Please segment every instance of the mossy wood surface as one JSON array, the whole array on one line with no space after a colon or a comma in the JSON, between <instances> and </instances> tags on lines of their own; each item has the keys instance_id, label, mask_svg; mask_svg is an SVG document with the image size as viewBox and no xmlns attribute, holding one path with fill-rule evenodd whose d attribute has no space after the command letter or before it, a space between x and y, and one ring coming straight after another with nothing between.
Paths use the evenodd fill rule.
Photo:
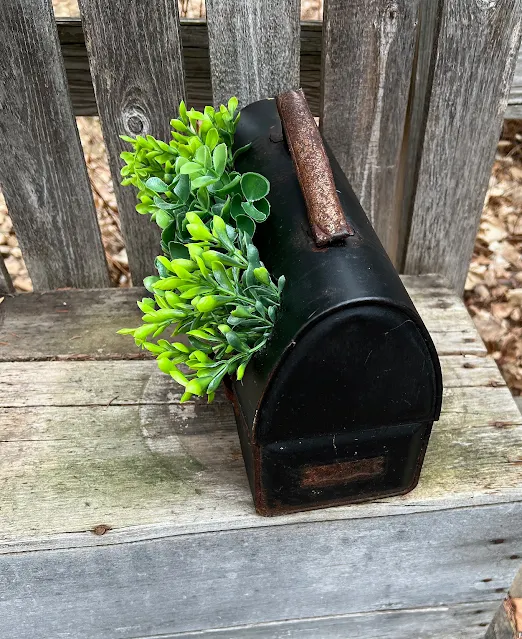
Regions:
<instances>
[{"instance_id":1,"label":"mossy wood surface","mask_svg":"<svg viewBox=\"0 0 522 639\"><path fill-rule=\"evenodd\" d=\"M7 637L184 637L190 631L213 637L374 636L377 627L388 637L477 637L490 618L522 559L522 419L493 361L488 357L461 301L434 277L404 277L406 285L438 348L446 387L441 420L435 424L419 486L407 496L364 504L269 519L254 514L231 408L222 394L210 406L202 401L179 405L180 389L149 360L136 360L132 344L113 333L120 322L140 321L133 304L143 291L65 291L5 299L0 308L0 616Z\"/></svg>"}]
</instances>

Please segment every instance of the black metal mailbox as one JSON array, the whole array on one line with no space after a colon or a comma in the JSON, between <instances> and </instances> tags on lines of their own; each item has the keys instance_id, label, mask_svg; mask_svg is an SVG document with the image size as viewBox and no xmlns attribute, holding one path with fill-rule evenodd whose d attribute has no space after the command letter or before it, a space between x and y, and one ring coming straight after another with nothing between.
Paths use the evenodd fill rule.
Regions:
<instances>
[{"instance_id":1,"label":"black metal mailbox","mask_svg":"<svg viewBox=\"0 0 522 639\"><path fill-rule=\"evenodd\" d=\"M232 383L232 396L244 458L257 511L263 515L274 515L407 493L417 484L433 421L439 418L442 390L440 366L431 338L332 153L327 149L338 198L344 214L344 230L329 243L310 223L310 199L303 184L299 156L288 140L293 118L302 117L290 108L285 111L284 94L276 100L264 100L244 107L236 136L237 148L251 142L253 147L237 161L238 171L259 171L271 181L271 216L256 229L255 241L265 265L275 277L285 274L287 282L273 335L266 348L251 361L242 382Z\"/></svg>"}]
</instances>

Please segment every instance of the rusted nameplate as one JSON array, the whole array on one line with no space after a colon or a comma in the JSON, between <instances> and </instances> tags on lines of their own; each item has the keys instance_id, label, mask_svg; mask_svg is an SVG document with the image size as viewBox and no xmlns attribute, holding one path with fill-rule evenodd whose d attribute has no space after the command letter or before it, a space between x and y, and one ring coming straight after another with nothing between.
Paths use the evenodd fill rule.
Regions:
<instances>
[{"instance_id":1,"label":"rusted nameplate","mask_svg":"<svg viewBox=\"0 0 522 639\"><path fill-rule=\"evenodd\" d=\"M372 458L336 463L326 465L312 466L305 468L302 474L301 483L302 487L315 487L319 488L352 482L372 479L382 474L385 469L385 458L381 456Z\"/></svg>"},{"instance_id":2,"label":"rusted nameplate","mask_svg":"<svg viewBox=\"0 0 522 639\"><path fill-rule=\"evenodd\" d=\"M343 239L353 234L345 218L337 193L330 164L317 126L306 101L303 91L301 89L288 91L277 96L276 102L303 195L306 203L310 224L316 245L321 247Z\"/></svg>"}]
</instances>

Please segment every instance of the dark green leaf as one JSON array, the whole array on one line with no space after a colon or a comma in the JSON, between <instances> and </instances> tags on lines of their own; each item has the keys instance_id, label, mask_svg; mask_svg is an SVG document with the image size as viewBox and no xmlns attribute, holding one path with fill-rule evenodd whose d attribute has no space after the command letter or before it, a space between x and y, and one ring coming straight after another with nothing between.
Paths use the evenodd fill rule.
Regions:
<instances>
[{"instance_id":1,"label":"dark green leaf","mask_svg":"<svg viewBox=\"0 0 522 639\"><path fill-rule=\"evenodd\" d=\"M247 234L251 237L253 237L255 230L256 226L254 221L249 217L245 215L239 215L236 219L236 224L237 228Z\"/></svg>"},{"instance_id":2,"label":"dark green leaf","mask_svg":"<svg viewBox=\"0 0 522 639\"><path fill-rule=\"evenodd\" d=\"M190 179L188 174L180 174L178 182L174 188L174 192L177 196L181 202L185 203L188 199L190 195L191 190L190 185Z\"/></svg>"},{"instance_id":3,"label":"dark green leaf","mask_svg":"<svg viewBox=\"0 0 522 639\"><path fill-rule=\"evenodd\" d=\"M189 259L190 257L188 249L181 243L172 241L168 245L169 252L172 259Z\"/></svg>"},{"instance_id":4,"label":"dark green leaf","mask_svg":"<svg viewBox=\"0 0 522 639\"><path fill-rule=\"evenodd\" d=\"M228 342L236 351L241 352L249 352L249 350L245 343L244 343L234 331L228 331L225 336Z\"/></svg>"},{"instance_id":5,"label":"dark green leaf","mask_svg":"<svg viewBox=\"0 0 522 639\"><path fill-rule=\"evenodd\" d=\"M258 173L249 172L242 175L241 186L243 194L247 200L251 202L259 200L265 197L269 193L270 185L267 179Z\"/></svg>"},{"instance_id":6,"label":"dark green leaf","mask_svg":"<svg viewBox=\"0 0 522 639\"><path fill-rule=\"evenodd\" d=\"M244 213L257 222L264 222L268 216L266 214L256 208L252 203L247 201L248 202L242 202L241 205Z\"/></svg>"}]
</instances>

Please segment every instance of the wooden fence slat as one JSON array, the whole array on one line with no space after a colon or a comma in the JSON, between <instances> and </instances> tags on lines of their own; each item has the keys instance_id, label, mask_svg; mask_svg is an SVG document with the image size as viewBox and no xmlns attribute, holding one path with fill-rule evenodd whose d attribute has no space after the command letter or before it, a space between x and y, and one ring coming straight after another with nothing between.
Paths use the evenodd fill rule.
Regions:
<instances>
[{"instance_id":1,"label":"wooden fence slat","mask_svg":"<svg viewBox=\"0 0 522 639\"><path fill-rule=\"evenodd\" d=\"M133 283L140 284L144 277L154 272L154 260L160 251L159 242L159 231L148 216L141 216L135 211L136 195L132 188L120 186L120 169L123 164L119 156L123 150L129 150L129 146L119 138L119 134L136 135L151 135L167 140L171 138L169 121L177 115L179 102L184 96L184 76L181 52L177 3L167 0L80 0L80 5L98 107L108 154Z\"/></svg>"},{"instance_id":2,"label":"wooden fence slat","mask_svg":"<svg viewBox=\"0 0 522 639\"><path fill-rule=\"evenodd\" d=\"M247 0L207 0L206 7L207 13L213 95L215 104L224 103L233 95L237 96L242 106L260 99L274 96L282 91L299 88L299 45L300 25L299 20L300 2L296 0L258 0L254 3Z\"/></svg>"},{"instance_id":3,"label":"wooden fence slat","mask_svg":"<svg viewBox=\"0 0 522 639\"><path fill-rule=\"evenodd\" d=\"M14 290L11 278L6 268L3 258L0 255L0 297L6 293L12 293Z\"/></svg>"},{"instance_id":4,"label":"wooden fence slat","mask_svg":"<svg viewBox=\"0 0 522 639\"><path fill-rule=\"evenodd\" d=\"M400 167L400 158L416 37L418 1L414 0L366 0L350 4L342 0L327 0L325 4L323 39L323 93L321 123L322 130L389 255L393 262L397 260L401 205L396 189Z\"/></svg>"},{"instance_id":5,"label":"wooden fence slat","mask_svg":"<svg viewBox=\"0 0 522 639\"><path fill-rule=\"evenodd\" d=\"M443 4L425 132L415 193L405 267L407 273L437 272L445 276L460 293L463 289L506 104L520 42L522 9L522 0L493 0L488 2L463 0L445 0Z\"/></svg>"},{"instance_id":6,"label":"wooden fence slat","mask_svg":"<svg viewBox=\"0 0 522 639\"><path fill-rule=\"evenodd\" d=\"M411 219L412 205L418 173L421 150L426 122L426 106L431 88L434 62L434 48L436 41L440 15L443 0L419 0L418 30L412 81L410 92L403 148L401 185L402 189L401 204L402 212L399 228L397 266L402 273L406 256L406 245L408 238Z\"/></svg>"},{"instance_id":7,"label":"wooden fence slat","mask_svg":"<svg viewBox=\"0 0 522 639\"><path fill-rule=\"evenodd\" d=\"M4 0L0 5L0 168L0 182L35 291L61 287L103 287L110 283L85 164L68 92L50 0Z\"/></svg>"}]
</instances>

